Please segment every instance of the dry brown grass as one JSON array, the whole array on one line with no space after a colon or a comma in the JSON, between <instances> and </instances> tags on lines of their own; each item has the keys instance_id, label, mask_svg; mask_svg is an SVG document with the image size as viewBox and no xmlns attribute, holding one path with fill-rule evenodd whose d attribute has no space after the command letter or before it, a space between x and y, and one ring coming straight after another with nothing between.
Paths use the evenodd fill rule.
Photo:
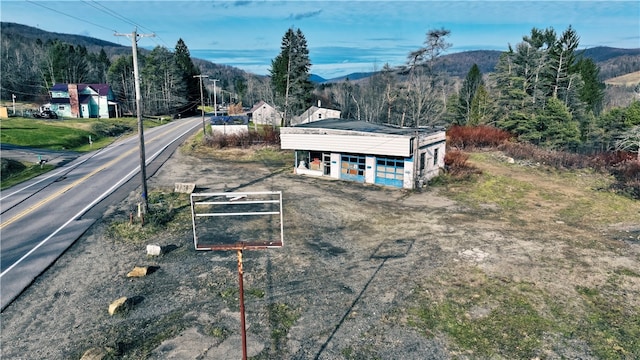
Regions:
<instances>
[{"instance_id":1,"label":"dry brown grass","mask_svg":"<svg viewBox=\"0 0 640 360\"><path fill-rule=\"evenodd\" d=\"M615 86L622 86L629 87L634 86L640 83L640 70L635 72L631 73L605 80L605 84Z\"/></svg>"}]
</instances>

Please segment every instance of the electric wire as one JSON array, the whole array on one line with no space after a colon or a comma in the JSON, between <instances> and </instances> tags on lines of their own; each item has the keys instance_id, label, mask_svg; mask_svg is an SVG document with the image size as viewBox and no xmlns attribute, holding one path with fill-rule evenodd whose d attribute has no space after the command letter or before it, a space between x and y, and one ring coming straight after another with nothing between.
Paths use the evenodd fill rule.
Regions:
<instances>
[{"instance_id":1,"label":"electric wire","mask_svg":"<svg viewBox=\"0 0 640 360\"><path fill-rule=\"evenodd\" d=\"M27 2L32 4L46 9L62 15L67 16L76 20L87 23L100 28L110 31L116 32L116 30L108 28L90 21L68 14L50 7L44 5L40 3L35 2L31 0L24 0Z\"/></svg>"},{"instance_id":2,"label":"electric wire","mask_svg":"<svg viewBox=\"0 0 640 360\"><path fill-rule=\"evenodd\" d=\"M152 33L168 48L169 47L162 38L156 35L156 32L133 21L111 9L98 2L94 0L90 2L85 0L82 0L82 2L94 8L99 11L125 22L136 27ZM152 39L157 45L161 45L159 43Z\"/></svg>"}]
</instances>

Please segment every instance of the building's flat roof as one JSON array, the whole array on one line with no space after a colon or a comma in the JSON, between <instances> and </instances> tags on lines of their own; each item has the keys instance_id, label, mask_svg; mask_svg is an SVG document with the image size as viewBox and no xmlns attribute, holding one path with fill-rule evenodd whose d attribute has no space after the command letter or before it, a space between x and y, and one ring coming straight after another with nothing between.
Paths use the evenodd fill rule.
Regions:
<instances>
[{"instance_id":1,"label":"building's flat roof","mask_svg":"<svg viewBox=\"0 0 640 360\"><path fill-rule=\"evenodd\" d=\"M434 133L445 130L443 128L433 127L422 127L418 128L400 127L388 125L372 123L363 121L344 119L333 118L327 119L300 124L292 126L298 128L313 128L352 131L398 135L414 135L417 129L422 134Z\"/></svg>"}]
</instances>

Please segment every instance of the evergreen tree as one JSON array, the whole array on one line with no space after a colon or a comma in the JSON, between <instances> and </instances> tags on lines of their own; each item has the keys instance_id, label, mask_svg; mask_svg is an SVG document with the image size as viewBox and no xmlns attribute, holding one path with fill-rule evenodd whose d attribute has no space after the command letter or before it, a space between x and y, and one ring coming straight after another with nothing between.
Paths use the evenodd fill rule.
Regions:
<instances>
[{"instance_id":1,"label":"evergreen tree","mask_svg":"<svg viewBox=\"0 0 640 360\"><path fill-rule=\"evenodd\" d=\"M272 62L270 72L272 86L281 106L283 107L285 116L283 120L285 126L290 124L290 118L295 114L302 112L309 106L312 95L313 86L309 79L309 73L311 65L308 52L306 39L300 29L289 28L282 39L281 47L281 51Z\"/></svg>"},{"instance_id":2,"label":"evergreen tree","mask_svg":"<svg viewBox=\"0 0 640 360\"><path fill-rule=\"evenodd\" d=\"M605 84L599 80L599 67L589 58L582 58L577 63L576 67L581 76L582 80L584 84L579 92L579 97L586 105L586 109L597 115L601 113L604 96Z\"/></svg>"},{"instance_id":3,"label":"evergreen tree","mask_svg":"<svg viewBox=\"0 0 640 360\"><path fill-rule=\"evenodd\" d=\"M552 97L547 100L547 104L543 113L537 117L538 123L538 130L540 134L540 144L552 149L571 150L575 150L580 143L580 134L578 122L574 120L568 108L558 98Z\"/></svg>"},{"instance_id":4,"label":"evergreen tree","mask_svg":"<svg viewBox=\"0 0 640 360\"><path fill-rule=\"evenodd\" d=\"M569 28L563 32L562 36L557 40L551 48L549 57L550 63L549 79L551 84L553 97L562 99L566 104L568 103L567 96L572 86L573 77L571 76L575 71L576 56L575 51L579 44L579 37L573 28L570 25Z\"/></svg>"},{"instance_id":5,"label":"evergreen tree","mask_svg":"<svg viewBox=\"0 0 640 360\"><path fill-rule=\"evenodd\" d=\"M176 110L176 111L181 113L186 112L192 112L196 110L201 101L200 96L200 79L194 76L200 75L200 71L194 64L191 59L189 49L181 37L176 44L174 54L175 64L176 62L182 81L182 85L179 92L176 94L179 99L180 104Z\"/></svg>"},{"instance_id":6,"label":"evergreen tree","mask_svg":"<svg viewBox=\"0 0 640 360\"><path fill-rule=\"evenodd\" d=\"M597 72L589 63L579 64L575 51L578 46L579 38L573 28L569 26L558 39L552 27L545 30L532 29L530 36L523 37L523 42L518 44L515 51L511 49L502 55L496 67L495 79L499 94L497 125L518 134L520 138L544 146L556 148L576 149L581 140L587 139L587 132L593 135L593 123L586 110L588 105L596 106L598 97L597 91L584 91L585 83L580 71L584 72L590 84L597 84ZM559 106L557 102L549 99L556 99L564 106ZM532 121L532 124L523 124L522 121ZM577 128L578 136L574 133Z\"/></svg>"},{"instance_id":7,"label":"evergreen tree","mask_svg":"<svg viewBox=\"0 0 640 360\"><path fill-rule=\"evenodd\" d=\"M458 93L458 102L457 113L455 119L455 123L459 125L466 125L471 123L472 111L472 104L476 94L477 89L481 86L484 86L484 82L482 78L482 74L477 64L473 64L466 76Z\"/></svg>"},{"instance_id":8,"label":"evergreen tree","mask_svg":"<svg viewBox=\"0 0 640 360\"><path fill-rule=\"evenodd\" d=\"M480 125L484 125L488 123L493 110L493 105L491 99L487 90L485 86L481 83L476 90L471 104L471 110L469 120L469 125L475 126Z\"/></svg>"}]
</instances>

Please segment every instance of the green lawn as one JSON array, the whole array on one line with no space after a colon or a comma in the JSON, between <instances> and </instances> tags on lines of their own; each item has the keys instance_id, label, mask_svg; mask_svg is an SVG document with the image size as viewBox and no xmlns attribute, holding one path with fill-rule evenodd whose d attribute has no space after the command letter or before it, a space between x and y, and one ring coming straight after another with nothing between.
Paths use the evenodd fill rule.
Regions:
<instances>
[{"instance_id":1,"label":"green lawn","mask_svg":"<svg viewBox=\"0 0 640 360\"><path fill-rule=\"evenodd\" d=\"M68 119L48 120L17 117L0 120L0 143L50 150L65 150L79 152L87 152L103 148L119 137L137 133L137 118L95 119ZM3 168L1 188L4 189L39 175L54 168L54 166L48 165L41 166L35 163L22 163L22 166L6 166L3 158ZM161 125L160 122L145 119L144 124L145 128Z\"/></svg>"},{"instance_id":2,"label":"green lawn","mask_svg":"<svg viewBox=\"0 0 640 360\"><path fill-rule=\"evenodd\" d=\"M0 120L0 141L4 144L10 144L50 150L68 150L84 152L103 147L113 141L116 137L137 132L137 118L53 120L43 120L18 117ZM145 127L151 127L159 125L156 121L144 120Z\"/></svg>"}]
</instances>

